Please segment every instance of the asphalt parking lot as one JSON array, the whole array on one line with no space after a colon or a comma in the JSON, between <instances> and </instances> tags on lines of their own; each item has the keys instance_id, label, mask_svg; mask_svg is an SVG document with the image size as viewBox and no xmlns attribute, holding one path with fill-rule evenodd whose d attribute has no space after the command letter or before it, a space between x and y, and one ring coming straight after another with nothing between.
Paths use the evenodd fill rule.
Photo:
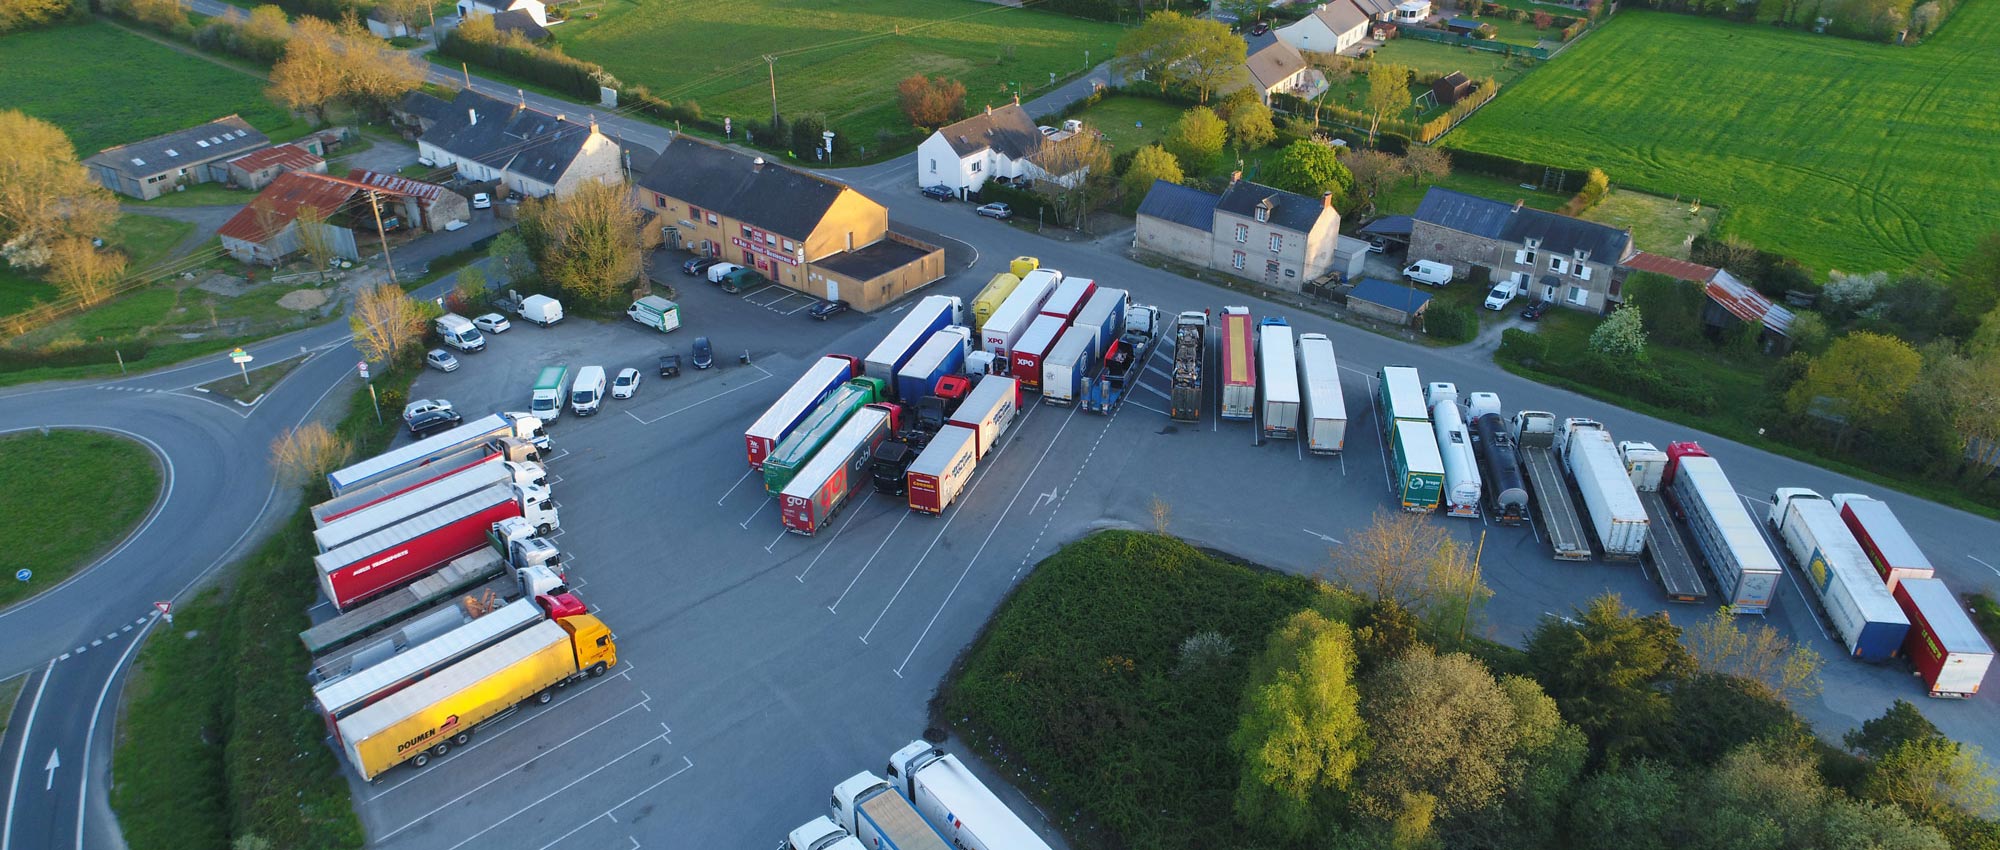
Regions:
<instances>
[{"instance_id":1,"label":"asphalt parking lot","mask_svg":"<svg viewBox=\"0 0 2000 850\"><path fill-rule=\"evenodd\" d=\"M380 847L456 848L503 838L508 847L587 848L770 843L823 810L830 786L861 769L880 773L888 753L925 731L927 699L985 620L1039 558L1097 527L1153 528L1155 499L1167 504L1169 532L1283 570L1319 572L1345 537L1388 508L1388 469L1372 404L1372 374L1384 362L1409 362L1464 391L1499 390L1509 410L1528 406L1607 420L1622 439L1668 440L1679 432L1508 377L1311 316L1288 316L1297 329L1330 333L1340 354L1350 421L1347 451L1336 458L1307 455L1296 441L1258 441L1251 424L1215 419L1213 389L1201 423L1174 422L1163 414L1166 352L1157 351L1131 401L1109 417L1034 402L957 503L940 518L913 514L892 498L857 494L826 532L808 539L783 531L774 500L747 471L740 432L823 352L866 353L901 313L812 321L798 310L811 302L776 291L733 294L683 278L683 328L665 336L628 321L569 321L548 329L518 323L452 374L424 373L411 394L451 399L465 413L524 408L535 369L550 362L640 368L646 377L635 399L609 401L597 417L564 416L551 427L563 547L577 592L619 635L618 671L483 732L477 743L422 771L400 768L356 792L369 833ZM1482 613L1489 636L1516 641L1546 614L1561 614L1608 589L1643 611L1668 607L1641 566L1554 562L1535 530L1439 518L1480 553L1485 580L1496 594ZM1844 660L1794 579L1788 579L1768 621L1827 655L1826 696L1799 708L1835 730L1918 692L1901 667L1861 665ZM1134 300L1174 311L1254 301L1197 285L1152 287L1134 279ZM1924 708L1949 733L1991 747L1991 697ZM718 367L663 380L653 367L658 353L687 350L697 335L714 339ZM936 288L968 299L1005 261L990 258ZM1750 500L1779 485L1819 481L1750 481L1747 468L1734 481ZM1709 449L1727 464L1749 450L1718 443ZM1672 606L1682 623L1707 615L1707 606ZM1105 273L1080 266L1064 270L1119 285ZM1027 819L1038 822L1023 798L1002 790Z\"/></svg>"}]
</instances>

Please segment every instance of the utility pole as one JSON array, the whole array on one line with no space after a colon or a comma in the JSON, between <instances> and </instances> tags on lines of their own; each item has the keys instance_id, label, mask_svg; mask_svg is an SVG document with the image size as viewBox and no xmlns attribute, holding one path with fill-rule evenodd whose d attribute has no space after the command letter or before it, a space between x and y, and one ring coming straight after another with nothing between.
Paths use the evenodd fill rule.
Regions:
<instances>
[{"instance_id":1,"label":"utility pole","mask_svg":"<svg viewBox=\"0 0 2000 850\"><path fill-rule=\"evenodd\" d=\"M472 88L469 74L469 70L466 63L462 62L461 65L462 74L464 79L465 87L468 91Z\"/></svg>"},{"instance_id":2,"label":"utility pole","mask_svg":"<svg viewBox=\"0 0 2000 850\"><path fill-rule=\"evenodd\" d=\"M392 285L400 286L390 253L389 247L380 214L379 199L375 190L369 188L368 192L371 209L381 242L384 260L387 266Z\"/></svg>"},{"instance_id":3,"label":"utility pole","mask_svg":"<svg viewBox=\"0 0 2000 850\"><path fill-rule=\"evenodd\" d=\"M771 126L776 127L780 119L775 81L775 55L767 54L762 57L766 62L769 73L772 111L771 116Z\"/></svg>"}]
</instances>

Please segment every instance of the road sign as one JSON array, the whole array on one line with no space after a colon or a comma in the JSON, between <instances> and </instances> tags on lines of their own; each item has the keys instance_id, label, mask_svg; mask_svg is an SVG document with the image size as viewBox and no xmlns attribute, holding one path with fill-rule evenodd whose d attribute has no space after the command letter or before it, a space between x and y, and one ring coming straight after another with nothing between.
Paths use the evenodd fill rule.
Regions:
<instances>
[{"instance_id":1,"label":"road sign","mask_svg":"<svg viewBox=\"0 0 2000 850\"><path fill-rule=\"evenodd\" d=\"M28 582L32 577L32 570L25 568L21 568L15 574L15 578L21 582Z\"/></svg>"},{"instance_id":2,"label":"road sign","mask_svg":"<svg viewBox=\"0 0 2000 850\"><path fill-rule=\"evenodd\" d=\"M239 347L230 352L230 358L234 363L241 364L245 364L254 360L253 356L249 354Z\"/></svg>"},{"instance_id":3,"label":"road sign","mask_svg":"<svg viewBox=\"0 0 2000 850\"><path fill-rule=\"evenodd\" d=\"M370 375L369 367L367 361L360 361L358 364L359 376L364 380L369 379Z\"/></svg>"},{"instance_id":4,"label":"road sign","mask_svg":"<svg viewBox=\"0 0 2000 850\"><path fill-rule=\"evenodd\" d=\"M169 601L156 601L153 606L162 614L170 614L172 603Z\"/></svg>"}]
</instances>

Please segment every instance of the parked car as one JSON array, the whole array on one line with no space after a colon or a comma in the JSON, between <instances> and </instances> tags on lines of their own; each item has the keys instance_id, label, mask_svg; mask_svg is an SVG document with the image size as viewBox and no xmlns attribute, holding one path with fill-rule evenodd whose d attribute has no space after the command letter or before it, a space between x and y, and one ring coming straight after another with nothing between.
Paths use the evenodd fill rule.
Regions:
<instances>
[{"instance_id":1,"label":"parked car","mask_svg":"<svg viewBox=\"0 0 2000 850\"><path fill-rule=\"evenodd\" d=\"M1259 20L1251 27L1250 34L1256 36L1261 36L1267 34L1270 29L1270 24L1266 21Z\"/></svg>"},{"instance_id":2,"label":"parked car","mask_svg":"<svg viewBox=\"0 0 2000 850\"><path fill-rule=\"evenodd\" d=\"M1448 264L1425 260L1420 260L1411 264L1403 270L1403 276L1410 280L1435 286L1442 286L1450 283L1453 278L1453 268Z\"/></svg>"},{"instance_id":3,"label":"parked car","mask_svg":"<svg viewBox=\"0 0 2000 850\"><path fill-rule=\"evenodd\" d=\"M809 315L816 320L824 321L832 316L849 311L849 304L843 300L822 300L809 310Z\"/></svg>"},{"instance_id":4,"label":"parked car","mask_svg":"<svg viewBox=\"0 0 2000 850\"><path fill-rule=\"evenodd\" d=\"M444 372L451 372L459 368L459 363L453 354L441 348L431 350L426 354L425 361L426 365Z\"/></svg>"},{"instance_id":5,"label":"parked car","mask_svg":"<svg viewBox=\"0 0 2000 850\"><path fill-rule=\"evenodd\" d=\"M723 261L719 258L715 257L698 257L687 260L682 264L681 269L684 274L692 276L701 274L711 267Z\"/></svg>"},{"instance_id":6,"label":"parked car","mask_svg":"<svg viewBox=\"0 0 2000 850\"><path fill-rule=\"evenodd\" d=\"M1551 305L1548 301L1537 300L1530 303L1520 314L1521 318L1528 320L1537 320L1545 314Z\"/></svg>"},{"instance_id":7,"label":"parked car","mask_svg":"<svg viewBox=\"0 0 2000 850\"><path fill-rule=\"evenodd\" d=\"M676 377L680 375L681 369L681 357L677 354L664 354L659 356L658 363L660 377Z\"/></svg>"},{"instance_id":8,"label":"parked car","mask_svg":"<svg viewBox=\"0 0 2000 850\"><path fill-rule=\"evenodd\" d=\"M407 422L422 414L434 411L453 411L453 406L450 401L441 399L417 399L406 404L403 410L403 418Z\"/></svg>"},{"instance_id":9,"label":"parked car","mask_svg":"<svg viewBox=\"0 0 2000 850\"><path fill-rule=\"evenodd\" d=\"M1368 244L1367 253L1385 253L1388 246L1388 240L1380 236L1374 236L1367 239Z\"/></svg>"},{"instance_id":10,"label":"parked car","mask_svg":"<svg viewBox=\"0 0 2000 850\"><path fill-rule=\"evenodd\" d=\"M956 193L950 188L940 184L922 188L922 194L940 202L948 202L956 199Z\"/></svg>"},{"instance_id":11,"label":"parked car","mask_svg":"<svg viewBox=\"0 0 2000 850\"><path fill-rule=\"evenodd\" d=\"M693 365L698 369L708 369L714 365L712 345L708 337L702 336L694 339L692 355Z\"/></svg>"},{"instance_id":12,"label":"parked car","mask_svg":"<svg viewBox=\"0 0 2000 850\"><path fill-rule=\"evenodd\" d=\"M996 203L983 204L974 210L977 215L994 218L998 220L1006 220L1011 218L1011 208L1007 203Z\"/></svg>"},{"instance_id":13,"label":"parked car","mask_svg":"<svg viewBox=\"0 0 2000 850\"><path fill-rule=\"evenodd\" d=\"M610 394L613 399L629 399L636 393L642 377L640 371L634 368L624 368L619 371L612 382Z\"/></svg>"},{"instance_id":14,"label":"parked car","mask_svg":"<svg viewBox=\"0 0 2000 850\"><path fill-rule=\"evenodd\" d=\"M1490 291L1483 304L1486 309L1497 311L1503 311L1511 301L1521 293L1521 288L1519 283L1511 278L1496 284Z\"/></svg>"},{"instance_id":15,"label":"parked car","mask_svg":"<svg viewBox=\"0 0 2000 850\"><path fill-rule=\"evenodd\" d=\"M473 323L476 328L483 332L491 334L498 334L509 330L511 326L508 319L497 313L489 313L474 318Z\"/></svg>"},{"instance_id":16,"label":"parked car","mask_svg":"<svg viewBox=\"0 0 2000 850\"><path fill-rule=\"evenodd\" d=\"M739 265L726 262L718 262L705 269L703 273L710 283L721 284L729 273L744 268Z\"/></svg>"},{"instance_id":17,"label":"parked car","mask_svg":"<svg viewBox=\"0 0 2000 850\"><path fill-rule=\"evenodd\" d=\"M471 200L471 207L474 209L490 209L492 205L491 197L486 193L475 193Z\"/></svg>"},{"instance_id":18,"label":"parked car","mask_svg":"<svg viewBox=\"0 0 2000 850\"><path fill-rule=\"evenodd\" d=\"M411 435L420 437L431 432L455 426L462 422L462 415L449 408L427 410L405 420Z\"/></svg>"}]
</instances>

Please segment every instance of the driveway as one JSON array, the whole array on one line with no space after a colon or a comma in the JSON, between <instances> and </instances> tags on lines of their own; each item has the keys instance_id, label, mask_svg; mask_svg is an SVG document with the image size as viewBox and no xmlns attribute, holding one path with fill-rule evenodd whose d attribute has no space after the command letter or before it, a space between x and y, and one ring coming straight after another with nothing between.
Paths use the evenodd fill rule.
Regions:
<instances>
[{"instance_id":1,"label":"driveway","mask_svg":"<svg viewBox=\"0 0 2000 850\"><path fill-rule=\"evenodd\" d=\"M404 167L417 163L418 152L413 146L378 136L367 136L373 143L370 148L351 155L338 155L329 164L329 173L344 176L347 170L357 168L383 173L393 174Z\"/></svg>"},{"instance_id":2,"label":"driveway","mask_svg":"<svg viewBox=\"0 0 2000 850\"><path fill-rule=\"evenodd\" d=\"M195 229L171 252L170 258L176 259L188 255L198 247L217 235L218 229L240 210L241 206L229 205L182 207L160 207L126 204L120 206L120 211L126 214L154 216L193 224Z\"/></svg>"}]
</instances>

